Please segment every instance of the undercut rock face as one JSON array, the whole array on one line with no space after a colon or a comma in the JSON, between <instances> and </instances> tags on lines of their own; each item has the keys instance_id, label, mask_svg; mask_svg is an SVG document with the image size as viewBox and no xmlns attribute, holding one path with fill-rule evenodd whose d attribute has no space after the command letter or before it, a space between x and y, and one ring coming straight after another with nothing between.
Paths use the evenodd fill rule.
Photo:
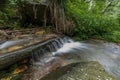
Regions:
<instances>
[{"instance_id":1,"label":"undercut rock face","mask_svg":"<svg viewBox=\"0 0 120 80\"><path fill-rule=\"evenodd\" d=\"M23 27L25 27L29 25L30 24L43 26L47 27L48 26L52 26L55 30L56 32L63 33L68 35L72 35L73 30L74 32L75 25L73 21L68 17L66 16L64 6L64 2L66 1L60 0L42 0L40 1L33 1L21 2L21 4L19 6L19 11L21 15L21 22Z\"/></svg>"}]
</instances>

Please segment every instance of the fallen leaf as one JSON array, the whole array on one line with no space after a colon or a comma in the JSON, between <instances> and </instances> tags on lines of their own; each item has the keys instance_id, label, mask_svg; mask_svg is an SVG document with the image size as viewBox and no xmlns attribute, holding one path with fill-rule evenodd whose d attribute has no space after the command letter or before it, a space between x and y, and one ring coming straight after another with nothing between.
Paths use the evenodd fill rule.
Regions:
<instances>
[{"instance_id":1,"label":"fallen leaf","mask_svg":"<svg viewBox=\"0 0 120 80\"><path fill-rule=\"evenodd\" d=\"M26 70L28 67L25 65L22 66L14 70L13 74L17 74L22 72Z\"/></svg>"},{"instance_id":2,"label":"fallen leaf","mask_svg":"<svg viewBox=\"0 0 120 80\"><path fill-rule=\"evenodd\" d=\"M45 32L44 29L43 31L39 31L34 34L42 35L46 33Z\"/></svg>"},{"instance_id":3,"label":"fallen leaf","mask_svg":"<svg viewBox=\"0 0 120 80\"><path fill-rule=\"evenodd\" d=\"M8 52L9 52L22 48L24 46L15 46L8 48Z\"/></svg>"}]
</instances>

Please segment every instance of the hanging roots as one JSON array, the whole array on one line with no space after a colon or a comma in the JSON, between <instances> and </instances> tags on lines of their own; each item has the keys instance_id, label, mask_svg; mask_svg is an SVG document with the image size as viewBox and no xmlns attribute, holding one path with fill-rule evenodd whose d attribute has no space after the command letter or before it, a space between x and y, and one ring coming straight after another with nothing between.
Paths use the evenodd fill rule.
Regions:
<instances>
[{"instance_id":1,"label":"hanging roots","mask_svg":"<svg viewBox=\"0 0 120 80\"><path fill-rule=\"evenodd\" d=\"M69 19L65 16L65 12L63 6L64 6L62 0L49 0L49 6L51 14L52 20L51 18L51 23L53 23L55 27L55 30L58 32L67 34L71 34L73 31L75 26L73 22L71 22L73 21Z\"/></svg>"},{"instance_id":2,"label":"hanging roots","mask_svg":"<svg viewBox=\"0 0 120 80\"><path fill-rule=\"evenodd\" d=\"M37 11L36 4L33 5L33 6L34 18L35 19L37 19Z\"/></svg>"}]
</instances>

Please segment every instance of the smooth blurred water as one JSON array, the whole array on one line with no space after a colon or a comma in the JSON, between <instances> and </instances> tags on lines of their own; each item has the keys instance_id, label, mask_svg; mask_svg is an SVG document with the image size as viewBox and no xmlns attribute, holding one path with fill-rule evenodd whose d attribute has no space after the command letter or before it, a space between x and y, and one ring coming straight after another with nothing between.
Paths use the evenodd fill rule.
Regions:
<instances>
[{"instance_id":1,"label":"smooth blurred water","mask_svg":"<svg viewBox=\"0 0 120 80\"><path fill-rule=\"evenodd\" d=\"M46 67L51 65L52 66L51 64L62 62L65 62L63 63L70 61L68 62L74 61L78 62L82 60L83 61L98 61L105 69L105 70L111 74L116 77L117 80L120 80L120 46L117 45L113 43L107 43L107 42L91 40L91 41L78 42L74 41L68 37L63 37L65 38L59 38L55 40L49 44L45 46L47 47L41 48L40 49L40 50L33 52L32 56L33 64L33 65L42 66L46 66ZM15 41L11 41L3 42L0 44L0 49L2 49L17 45L22 45L28 42L28 40L19 40ZM39 73L39 70L38 71Z\"/></svg>"},{"instance_id":2,"label":"smooth blurred water","mask_svg":"<svg viewBox=\"0 0 120 80\"><path fill-rule=\"evenodd\" d=\"M1 50L4 49L14 46L22 45L26 43L27 42L29 41L27 41L23 39L24 40L14 40L3 42L1 42L0 47Z\"/></svg>"},{"instance_id":3,"label":"smooth blurred water","mask_svg":"<svg viewBox=\"0 0 120 80\"><path fill-rule=\"evenodd\" d=\"M83 60L84 61L98 61L105 69L105 70L111 74L116 77L117 80L120 80L120 46L117 45L112 43L106 43L99 41L85 41L83 42L77 42L65 43L62 48L61 48L55 52L52 53L53 56L56 57L54 56L60 57L67 56L66 59L69 57L69 59L73 59L77 61Z\"/></svg>"}]
</instances>

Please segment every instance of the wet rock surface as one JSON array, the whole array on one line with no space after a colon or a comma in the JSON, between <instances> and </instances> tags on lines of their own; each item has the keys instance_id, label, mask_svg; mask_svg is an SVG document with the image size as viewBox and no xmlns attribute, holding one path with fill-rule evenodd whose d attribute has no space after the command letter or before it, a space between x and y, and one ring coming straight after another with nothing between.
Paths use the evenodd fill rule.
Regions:
<instances>
[{"instance_id":1,"label":"wet rock surface","mask_svg":"<svg viewBox=\"0 0 120 80\"><path fill-rule=\"evenodd\" d=\"M98 41L94 40L90 41L92 40L88 41L78 42L69 43L64 45L63 48L60 49L56 52L53 54L56 56L66 55L71 57L71 54L74 54L74 56L72 56L72 59L76 60L75 59L77 60L75 61L81 61L79 60L86 61L97 61L104 67L105 71L112 75L117 79L115 80L120 80L120 69L119 64L120 66L120 60L119 62L120 58L119 56L120 54L120 46L117 45L113 43L110 43L102 41L96 40ZM76 59L76 57L77 57L79 56L82 58L80 59ZM66 49L66 46L70 46L68 47L67 48L69 49Z\"/></svg>"},{"instance_id":2,"label":"wet rock surface","mask_svg":"<svg viewBox=\"0 0 120 80\"><path fill-rule=\"evenodd\" d=\"M111 43L102 42L98 41L92 41L76 42L72 41L67 38L66 38L60 43L65 44L59 49L58 50L57 45L54 45L55 49L56 49L55 52L49 52L49 49L47 52L47 49L43 49L42 55L43 56L38 57L35 52L33 56L34 58L30 59L33 60L33 63L30 62L31 64L28 69L23 75L22 79L18 79L21 80L118 80L120 79L119 74L119 57L120 47L115 44ZM38 58L40 59L36 61L36 58ZM52 50L52 45L51 48L50 50ZM93 62L96 61L98 62ZM67 39L67 43L66 41ZM112 77L113 76L115 77Z\"/></svg>"},{"instance_id":3,"label":"wet rock surface","mask_svg":"<svg viewBox=\"0 0 120 80\"><path fill-rule=\"evenodd\" d=\"M115 78L110 75L109 74L105 72L104 68L97 62L92 61L90 62L84 62L74 63L61 68L57 70L52 72L40 80L115 80Z\"/></svg>"}]
</instances>

